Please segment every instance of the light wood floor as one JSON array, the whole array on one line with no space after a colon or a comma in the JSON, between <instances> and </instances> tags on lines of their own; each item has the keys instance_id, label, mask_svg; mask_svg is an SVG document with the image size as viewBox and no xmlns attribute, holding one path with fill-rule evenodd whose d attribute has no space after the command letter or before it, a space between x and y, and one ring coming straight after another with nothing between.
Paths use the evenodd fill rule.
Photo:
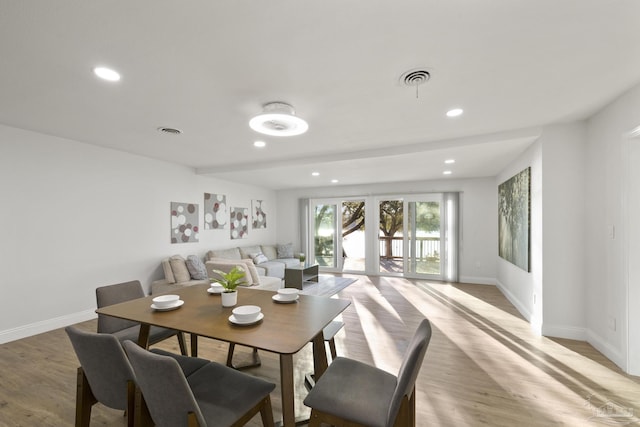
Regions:
<instances>
[{"instance_id":1,"label":"light wood floor","mask_svg":"<svg viewBox=\"0 0 640 427\"><path fill-rule=\"evenodd\" d=\"M417 384L417 426L576 426L609 424L614 420L640 424L637 417L621 417L620 407L633 409L635 416L640 415L640 378L625 375L617 367L586 343L535 336L520 315L495 287L358 276L359 280L341 292L339 297L351 299L352 304L342 316L346 326L336 337L339 354L372 364L395 374L408 340L423 316L431 320L434 332ZM77 361L64 331L57 330L0 346L0 426L73 426L75 398L75 373ZM95 405L92 417L92 426L125 426L122 412ZM200 339L200 356L223 362L226 356L226 344L210 340ZM263 365L249 373L278 382L278 361L275 356L262 352ZM294 358L297 384L302 384L303 375L311 369L311 350L309 346ZM275 417L280 416L279 387L272 394ZM178 352L177 340L170 340L159 347ZM96 330L96 320L79 324L87 330ZM617 411L617 418L596 409L602 407ZM299 401L305 394L304 386L297 389ZM299 402L296 410L303 413L308 410ZM257 418L250 425L262 425Z\"/></svg>"}]
</instances>

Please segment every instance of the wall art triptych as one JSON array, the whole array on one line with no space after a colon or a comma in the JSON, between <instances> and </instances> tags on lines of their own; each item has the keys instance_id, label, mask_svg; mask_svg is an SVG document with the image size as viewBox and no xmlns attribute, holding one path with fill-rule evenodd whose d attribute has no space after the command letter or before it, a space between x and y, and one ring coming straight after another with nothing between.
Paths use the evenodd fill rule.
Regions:
<instances>
[{"instance_id":1,"label":"wall art triptych","mask_svg":"<svg viewBox=\"0 0 640 427\"><path fill-rule=\"evenodd\" d=\"M251 209L243 207L237 207L229 208L227 204L227 196L223 194L204 193L204 217L203 230L217 230L230 229L230 236L231 240L248 238L250 223L253 229L265 229L267 225L267 217L264 200L251 200ZM187 243L199 241L199 204L171 202L171 243Z\"/></svg>"}]
</instances>

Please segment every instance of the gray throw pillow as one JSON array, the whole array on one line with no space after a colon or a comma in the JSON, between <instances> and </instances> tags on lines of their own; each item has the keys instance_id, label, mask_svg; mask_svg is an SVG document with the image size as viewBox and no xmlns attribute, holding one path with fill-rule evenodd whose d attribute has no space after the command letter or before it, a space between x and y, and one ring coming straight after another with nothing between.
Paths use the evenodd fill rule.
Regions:
<instances>
[{"instance_id":1,"label":"gray throw pillow","mask_svg":"<svg viewBox=\"0 0 640 427\"><path fill-rule=\"evenodd\" d=\"M293 258L293 247L292 243L287 243L289 244L282 244L284 245L278 244L277 247L277 254L278 258Z\"/></svg>"},{"instance_id":2,"label":"gray throw pillow","mask_svg":"<svg viewBox=\"0 0 640 427\"><path fill-rule=\"evenodd\" d=\"M206 267L204 263L195 255L189 255L186 260L186 264L190 274L191 278L195 280L206 280L208 277Z\"/></svg>"}]
</instances>

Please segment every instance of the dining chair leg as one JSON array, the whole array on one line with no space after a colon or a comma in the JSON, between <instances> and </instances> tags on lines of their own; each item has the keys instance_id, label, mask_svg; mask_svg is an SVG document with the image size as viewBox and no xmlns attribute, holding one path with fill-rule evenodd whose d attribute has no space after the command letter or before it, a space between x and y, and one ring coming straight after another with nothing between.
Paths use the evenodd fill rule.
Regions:
<instances>
[{"instance_id":1,"label":"dining chair leg","mask_svg":"<svg viewBox=\"0 0 640 427\"><path fill-rule=\"evenodd\" d=\"M183 332L178 332L177 337L179 344L180 350L182 355L187 356L188 356L188 354L185 337Z\"/></svg>"},{"instance_id":2,"label":"dining chair leg","mask_svg":"<svg viewBox=\"0 0 640 427\"><path fill-rule=\"evenodd\" d=\"M266 396L260 410L262 422L264 427L274 427L274 421L272 408L270 396Z\"/></svg>"},{"instance_id":3,"label":"dining chair leg","mask_svg":"<svg viewBox=\"0 0 640 427\"><path fill-rule=\"evenodd\" d=\"M91 390L90 386L82 368L80 366L77 371L76 407L76 414L75 427L89 427L92 407L97 401Z\"/></svg>"}]
</instances>

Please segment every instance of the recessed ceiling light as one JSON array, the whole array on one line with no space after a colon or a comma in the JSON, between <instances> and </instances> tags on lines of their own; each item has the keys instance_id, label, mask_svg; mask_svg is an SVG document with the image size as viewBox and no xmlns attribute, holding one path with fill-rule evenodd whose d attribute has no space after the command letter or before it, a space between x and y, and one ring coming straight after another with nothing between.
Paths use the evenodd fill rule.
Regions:
<instances>
[{"instance_id":1,"label":"recessed ceiling light","mask_svg":"<svg viewBox=\"0 0 640 427\"><path fill-rule=\"evenodd\" d=\"M257 141L255 141L253 145L258 148L262 148L266 146L266 142L259 140Z\"/></svg>"},{"instance_id":2,"label":"recessed ceiling light","mask_svg":"<svg viewBox=\"0 0 640 427\"><path fill-rule=\"evenodd\" d=\"M311 175L315 177L319 176L321 174L318 172L312 172Z\"/></svg>"},{"instance_id":3,"label":"recessed ceiling light","mask_svg":"<svg viewBox=\"0 0 640 427\"><path fill-rule=\"evenodd\" d=\"M99 77L105 80L115 82L115 81L119 81L121 77L119 73L112 69L104 67L95 67L93 70L94 74Z\"/></svg>"},{"instance_id":4,"label":"recessed ceiling light","mask_svg":"<svg viewBox=\"0 0 640 427\"><path fill-rule=\"evenodd\" d=\"M296 116L293 107L288 104L280 102L272 102L263 106L263 113L252 118L249 123L250 127L257 132L273 136L293 136L305 133L308 129L308 125L306 121Z\"/></svg>"},{"instance_id":5,"label":"recessed ceiling light","mask_svg":"<svg viewBox=\"0 0 640 427\"><path fill-rule=\"evenodd\" d=\"M332 178L331 183L337 183L340 182L336 179L333 179Z\"/></svg>"},{"instance_id":6,"label":"recessed ceiling light","mask_svg":"<svg viewBox=\"0 0 640 427\"><path fill-rule=\"evenodd\" d=\"M452 171L448 170L447 170L443 172L443 175L451 175L452 173Z\"/></svg>"},{"instance_id":7,"label":"recessed ceiling light","mask_svg":"<svg viewBox=\"0 0 640 427\"><path fill-rule=\"evenodd\" d=\"M460 108L455 108L450 110L446 112L447 117L455 117L459 116L463 114L463 110Z\"/></svg>"},{"instance_id":8,"label":"recessed ceiling light","mask_svg":"<svg viewBox=\"0 0 640 427\"><path fill-rule=\"evenodd\" d=\"M443 162L446 164L451 164L455 163L455 159L448 159Z\"/></svg>"}]
</instances>

